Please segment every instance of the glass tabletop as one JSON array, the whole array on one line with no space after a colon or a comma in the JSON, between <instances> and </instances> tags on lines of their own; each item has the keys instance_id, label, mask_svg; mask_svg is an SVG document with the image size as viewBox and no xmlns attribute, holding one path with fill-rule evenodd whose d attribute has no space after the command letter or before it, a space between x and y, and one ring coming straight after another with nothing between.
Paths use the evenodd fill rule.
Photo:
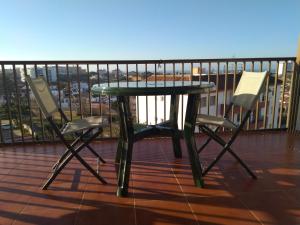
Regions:
<instances>
[{"instance_id":1,"label":"glass tabletop","mask_svg":"<svg viewBox=\"0 0 300 225\"><path fill-rule=\"evenodd\" d=\"M151 81L145 82L147 81L129 82L124 81L120 82L115 82L100 84L96 84L92 86L91 91L94 94L106 95L127 96L134 96L155 95L166 95L189 94L205 92L209 89L215 86L213 82L197 81Z\"/></svg>"}]
</instances>

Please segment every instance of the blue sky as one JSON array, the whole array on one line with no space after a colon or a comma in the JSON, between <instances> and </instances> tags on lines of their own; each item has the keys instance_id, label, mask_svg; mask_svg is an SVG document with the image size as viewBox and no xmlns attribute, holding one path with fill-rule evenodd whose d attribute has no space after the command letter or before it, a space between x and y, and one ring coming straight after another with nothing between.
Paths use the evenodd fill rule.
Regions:
<instances>
[{"instance_id":1,"label":"blue sky","mask_svg":"<svg viewBox=\"0 0 300 225\"><path fill-rule=\"evenodd\" d=\"M300 15L299 11L300 5L299 0L194 0L81 0L0 0L0 60L38 60L97 59L102 60L109 59L170 59L193 58L246 57L281 56L292 56L296 54L297 43L300 36L299 27Z\"/></svg>"}]
</instances>

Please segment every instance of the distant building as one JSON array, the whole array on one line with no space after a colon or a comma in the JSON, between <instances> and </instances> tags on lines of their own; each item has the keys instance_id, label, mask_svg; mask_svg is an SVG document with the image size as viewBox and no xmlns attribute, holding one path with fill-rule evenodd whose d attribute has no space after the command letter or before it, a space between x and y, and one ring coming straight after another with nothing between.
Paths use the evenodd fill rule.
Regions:
<instances>
[{"instance_id":1,"label":"distant building","mask_svg":"<svg viewBox=\"0 0 300 225\"><path fill-rule=\"evenodd\" d=\"M136 117L139 123L142 123L152 125L162 122L169 119L170 107L170 96L139 96L134 99L136 101L130 104L135 104L136 112ZM209 95L206 93L201 94L199 113L205 114L222 116L224 109L225 85L225 74L219 74L218 79L218 87L210 91ZM274 85L275 81L273 77L270 77L269 85L267 117L267 127L271 127L272 121L272 114L273 110L272 107L274 99ZM182 75L169 75L164 77L164 75L157 75L156 77L153 75L146 80L151 81L163 81L165 77L167 82L175 79L177 81L183 80L188 81L192 79L199 80L199 76ZM185 116L185 110L187 103L187 95L183 95L183 99L180 95L178 114L178 125L179 129L183 129ZM233 74L228 74L227 77L226 97L225 108L229 105L234 91L233 84ZM258 106L258 127L261 127L265 112L265 102L262 94L261 93ZM281 87L282 82L278 79L277 83L274 117L277 119L279 114ZM238 123L240 122L240 110L236 107L233 113L233 122ZM216 84L217 82L217 75L210 75L210 81ZM201 80L206 82L209 76L201 74ZM274 119L274 127L278 127L278 121ZM252 114L251 121L255 122L255 114ZM241 73L237 77L236 84L238 84L240 77Z\"/></svg>"},{"instance_id":2,"label":"distant building","mask_svg":"<svg viewBox=\"0 0 300 225\"><path fill-rule=\"evenodd\" d=\"M46 67L44 66L40 66L27 68L27 74L31 76L31 77L42 76L47 76L48 81L52 83L55 82L57 82L58 76L65 79L68 76L74 76L86 73L86 70L79 66L77 70L77 66L68 66L68 68L65 66L55 66L48 65L47 68L47 73L46 71ZM21 70L21 79L24 83L25 79L24 80L25 73L23 67Z\"/></svg>"}]
</instances>

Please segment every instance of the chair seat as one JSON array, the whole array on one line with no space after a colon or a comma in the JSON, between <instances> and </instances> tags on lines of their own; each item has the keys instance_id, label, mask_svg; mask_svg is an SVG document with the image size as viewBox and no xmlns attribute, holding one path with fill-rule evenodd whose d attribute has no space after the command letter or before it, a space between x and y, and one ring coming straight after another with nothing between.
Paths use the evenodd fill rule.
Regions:
<instances>
[{"instance_id":1,"label":"chair seat","mask_svg":"<svg viewBox=\"0 0 300 225\"><path fill-rule=\"evenodd\" d=\"M237 129L238 127L234 123L227 119L226 118L209 115L199 114L196 121L196 124L201 125L201 124L204 125L204 124L211 125L219 126L231 129Z\"/></svg>"},{"instance_id":2,"label":"chair seat","mask_svg":"<svg viewBox=\"0 0 300 225\"><path fill-rule=\"evenodd\" d=\"M92 128L102 127L102 125L104 121L102 117L87 117L79 120L68 122L65 126L62 131L62 134L68 134L73 133L84 130Z\"/></svg>"}]
</instances>

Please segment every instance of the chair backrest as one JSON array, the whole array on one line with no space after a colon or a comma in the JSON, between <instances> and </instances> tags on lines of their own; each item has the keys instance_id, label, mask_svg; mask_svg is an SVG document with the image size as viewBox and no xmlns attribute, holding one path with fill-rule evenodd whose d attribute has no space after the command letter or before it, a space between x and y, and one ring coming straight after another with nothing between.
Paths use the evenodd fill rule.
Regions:
<instances>
[{"instance_id":1,"label":"chair backrest","mask_svg":"<svg viewBox=\"0 0 300 225\"><path fill-rule=\"evenodd\" d=\"M264 83L268 74L267 71L263 72L251 72L243 71L241 78L233 96L232 100L232 104L240 106L248 110L252 109L257 99L262 91L264 87Z\"/></svg>"},{"instance_id":2,"label":"chair backrest","mask_svg":"<svg viewBox=\"0 0 300 225\"><path fill-rule=\"evenodd\" d=\"M59 107L58 106L54 98L46 81L42 76L38 76L40 77L33 79L29 76L27 75L26 74L25 79L30 87L39 107L46 118L52 117L53 113L58 112Z\"/></svg>"}]
</instances>

